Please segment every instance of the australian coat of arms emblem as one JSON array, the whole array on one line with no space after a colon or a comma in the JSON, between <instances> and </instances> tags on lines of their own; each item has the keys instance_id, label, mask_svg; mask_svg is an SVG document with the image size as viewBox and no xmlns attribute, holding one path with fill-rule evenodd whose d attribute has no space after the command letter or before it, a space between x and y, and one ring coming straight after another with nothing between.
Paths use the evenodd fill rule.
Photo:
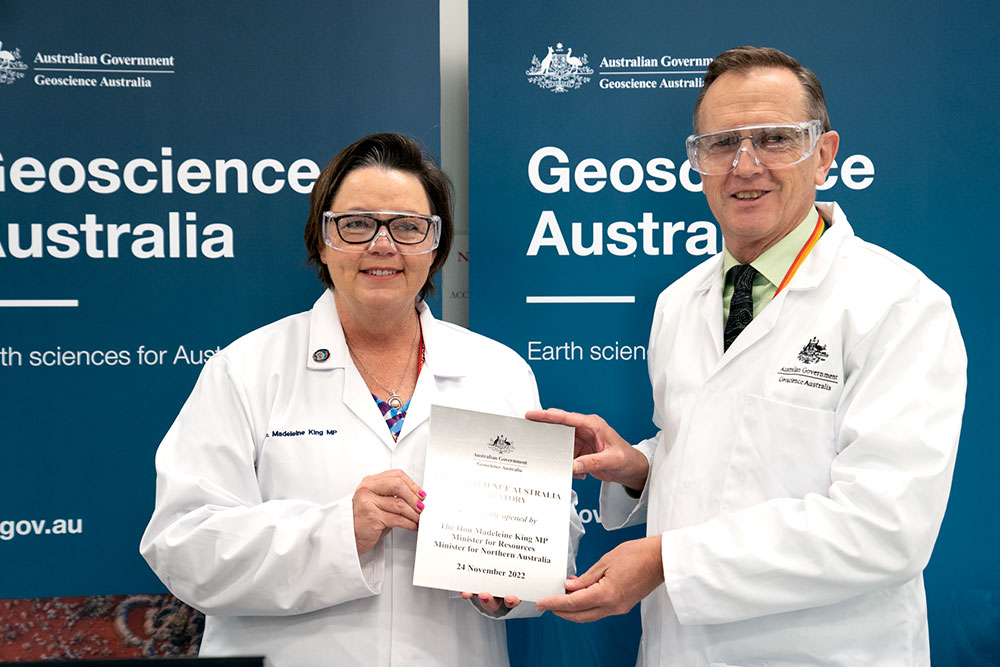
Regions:
<instances>
[{"instance_id":1,"label":"australian coat of arms emblem","mask_svg":"<svg viewBox=\"0 0 1000 667\"><path fill-rule=\"evenodd\" d=\"M798 355L798 359L803 363L808 364L816 363L827 359L829 355L826 351L826 346L819 343L818 338L812 337L809 341L803 348Z\"/></svg>"},{"instance_id":2,"label":"australian coat of arms emblem","mask_svg":"<svg viewBox=\"0 0 1000 667\"><path fill-rule=\"evenodd\" d=\"M547 55L540 60L537 55L533 55L530 69L525 71L529 81L544 89L548 89L555 93L561 93L571 89L579 88L582 84L590 81L590 76L595 72L588 66L588 58L586 53L581 56L572 56L573 48L565 49L561 42L554 48L549 45Z\"/></svg>"},{"instance_id":3,"label":"australian coat of arms emblem","mask_svg":"<svg viewBox=\"0 0 1000 667\"><path fill-rule=\"evenodd\" d=\"M21 60L20 50L16 48L13 51L2 48L3 44L0 40L0 83L12 83L18 79L24 77L23 71L27 69L27 65Z\"/></svg>"},{"instance_id":4,"label":"australian coat of arms emblem","mask_svg":"<svg viewBox=\"0 0 1000 667\"><path fill-rule=\"evenodd\" d=\"M503 435L498 435L489 442L488 446L499 454L506 454L514 449L514 445Z\"/></svg>"}]
</instances>

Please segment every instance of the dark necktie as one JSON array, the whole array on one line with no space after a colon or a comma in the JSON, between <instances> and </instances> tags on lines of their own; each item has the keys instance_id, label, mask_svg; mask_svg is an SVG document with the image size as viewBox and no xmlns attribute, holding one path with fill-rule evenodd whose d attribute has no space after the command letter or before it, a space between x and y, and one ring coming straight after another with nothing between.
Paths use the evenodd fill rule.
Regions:
<instances>
[{"instance_id":1,"label":"dark necktie","mask_svg":"<svg viewBox=\"0 0 1000 667\"><path fill-rule=\"evenodd\" d=\"M733 276L734 289L730 305L729 314L725 324L724 333L724 350L728 350L731 344L751 321L753 317L752 285L757 272L750 264L733 266L730 270Z\"/></svg>"}]
</instances>

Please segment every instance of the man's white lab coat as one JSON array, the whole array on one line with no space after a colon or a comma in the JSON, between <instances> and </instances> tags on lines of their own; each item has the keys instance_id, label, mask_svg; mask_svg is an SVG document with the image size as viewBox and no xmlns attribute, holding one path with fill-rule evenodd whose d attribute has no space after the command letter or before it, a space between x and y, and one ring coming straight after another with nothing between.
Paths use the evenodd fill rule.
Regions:
<instances>
[{"instance_id":1,"label":"man's white lab coat","mask_svg":"<svg viewBox=\"0 0 1000 667\"><path fill-rule=\"evenodd\" d=\"M648 535L661 535L665 582L642 603L643 636L642 665L898 666L929 665L926 606L921 573L930 556L947 503L958 441L966 386L966 353L948 296L915 268L889 253L857 238L837 204L817 204L822 216L832 223L787 288L768 304L723 355L721 254L696 267L661 294L654 314L648 359L659 434L638 446L652 461L643 497L637 502L612 483L602 486L602 519L607 528L647 521Z\"/></svg>"}]
</instances>

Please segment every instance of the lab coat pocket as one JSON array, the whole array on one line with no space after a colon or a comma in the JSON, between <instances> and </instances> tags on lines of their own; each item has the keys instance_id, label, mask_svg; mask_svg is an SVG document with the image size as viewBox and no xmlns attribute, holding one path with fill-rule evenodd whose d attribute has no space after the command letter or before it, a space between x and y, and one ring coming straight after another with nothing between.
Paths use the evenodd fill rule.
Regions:
<instances>
[{"instance_id":1,"label":"lab coat pocket","mask_svg":"<svg viewBox=\"0 0 1000 667\"><path fill-rule=\"evenodd\" d=\"M835 415L833 411L800 406L749 394L745 400L743 412L737 431L723 498L723 510L732 511L774 498L786 497L801 498L810 493L827 494L830 484L830 468L835 455Z\"/></svg>"}]
</instances>

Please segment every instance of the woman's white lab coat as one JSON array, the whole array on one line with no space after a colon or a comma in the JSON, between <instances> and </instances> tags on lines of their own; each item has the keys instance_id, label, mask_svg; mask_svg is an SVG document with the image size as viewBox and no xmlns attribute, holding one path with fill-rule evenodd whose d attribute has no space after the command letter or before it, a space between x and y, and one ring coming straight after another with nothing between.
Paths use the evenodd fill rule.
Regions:
<instances>
[{"instance_id":1,"label":"woman's white lab coat","mask_svg":"<svg viewBox=\"0 0 1000 667\"><path fill-rule=\"evenodd\" d=\"M964 406L966 355L949 297L914 268L888 252L859 240L836 204L816 205L831 224L789 286L761 311L725 354L722 350L721 255L694 269L661 294L652 325L649 360L658 436L639 445L652 464L642 500L629 499L617 484L602 487L602 520L609 527L646 520L649 535L661 535L665 582L642 603L644 665L893 666L929 665L926 610L922 576L946 508Z\"/></svg>"},{"instance_id":2,"label":"woman's white lab coat","mask_svg":"<svg viewBox=\"0 0 1000 667\"><path fill-rule=\"evenodd\" d=\"M530 367L509 348L459 327L437 321L423 303L418 307L427 355L398 442L393 442L383 417L349 355L331 291L321 296L311 311L288 317L242 337L208 361L192 393L157 451L156 508L139 546L143 556L172 593L207 614L201 655L266 655L274 667L321 665L412 666L507 665L504 623L484 616L456 594L412 586L415 533L395 528L373 550L358 558L353 529L352 495L364 476L399 467L419 484L423 477L430 405L436 404L520 417L540 403ZM571 564L583 525L569 506ZM537 613L529 602L510 612L509 618ZM427 503L434 503L433 489L428 489Z\"/></svg>"}]
</instances>

